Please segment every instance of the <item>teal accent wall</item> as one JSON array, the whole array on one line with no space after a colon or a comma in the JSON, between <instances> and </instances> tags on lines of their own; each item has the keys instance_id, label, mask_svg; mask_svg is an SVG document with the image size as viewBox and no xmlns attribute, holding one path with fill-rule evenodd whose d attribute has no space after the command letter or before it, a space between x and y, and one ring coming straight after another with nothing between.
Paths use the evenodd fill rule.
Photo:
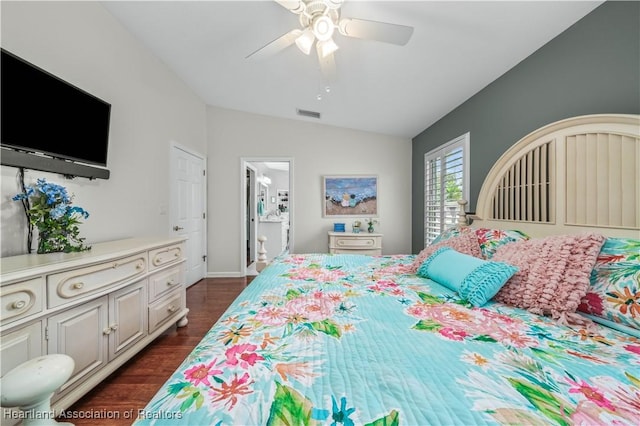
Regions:
<instances>
[{"instance_id":1,"label":"teal accent wall","mask_svg":"<svg viewBox=\"0 0 640 426\"><path fill-rule=\"evenodd\" d=\"M440 145L470 131L470 202L466 209L474 211L479 191L486 175L496 160L513 144L532 131L546 124L574 116L601 113L640 113L640 2L610 1L600 6L414 138L412 142L412 250L415 254L423 248L424 234L424 154Z\"/></svg>"}]
</instances>

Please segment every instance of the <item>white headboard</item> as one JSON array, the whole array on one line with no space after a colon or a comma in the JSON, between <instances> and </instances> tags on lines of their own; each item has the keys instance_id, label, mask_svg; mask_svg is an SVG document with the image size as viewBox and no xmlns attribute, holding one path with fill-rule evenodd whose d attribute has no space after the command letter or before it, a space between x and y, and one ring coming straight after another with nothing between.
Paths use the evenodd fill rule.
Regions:
<instances>
[{"instance_id":1,"label":"white headboard","mask_svg":"<svg viewBox=\"0 0 640 426\"><path fill-rule=\"evenodd\" d=\"M565 119L545 126L524 137L503 154L491 169L482 186L477 203L473 226L502 229L518 229L532 236L542 236L556 234L572 234L588 231L594 231L608 236L640 238L640 115L598 114Z\"/></svg>"}]
</instances>

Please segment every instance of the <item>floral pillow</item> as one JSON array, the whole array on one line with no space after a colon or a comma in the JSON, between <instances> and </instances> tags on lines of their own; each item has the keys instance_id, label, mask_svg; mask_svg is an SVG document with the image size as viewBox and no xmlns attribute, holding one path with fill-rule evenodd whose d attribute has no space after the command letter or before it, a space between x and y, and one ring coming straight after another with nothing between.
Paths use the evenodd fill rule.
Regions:
<instances>
[{"instance_id":1,"label":"floral pillow","mask_svg":"<svg viewBox=\"0 0 640 426\"><path fill-rule=\"evenodd\" d=\"M446 229L431 242L431 245L433 245L460 235L463 233L471 232L475 230L471 227L465 226L454 226Z\"/></svg>"},{"instance_id":2,"label":"floral pillow","mask_svg":"<svg viewBox=\"0 0 640 426\"><path fill-rule=\"evenodd\" d=\"M640 240L624 238L607 238L598 256L590 277L590 285L578 308L579 311L590 314L590 318L597 322L601 318L610 322L640 330Z\"/></svg>"},{"instance_id":3,"label":"floral pillow","mask_svg":"<svg viewBox=\"0 0 640 426\"><path fill-rule=\"evenodd\" d=\"M475 232L480 249L481 257L485 259L490 259L498 248L509 243L518 241L529 240L529 236L522 232L517 230L506 230L483 228L476 229L464 226L457 226L444 230L431 244L434 245L458 236L464 233L471 232Z\"/></svg>"},{"instance_id":4,"label":"floral pillow","mask_svg":"<svg viewBox=\"0 0 640 426\"><path fill-rule=\"evenodd\" d=\"M529 236L522 232L517 230L505 230L482 228L475 229L475 231L482 255L483 258L490 260L498 248L506 244L518 241L530 240Z\"/></svg>"}]
</instances>

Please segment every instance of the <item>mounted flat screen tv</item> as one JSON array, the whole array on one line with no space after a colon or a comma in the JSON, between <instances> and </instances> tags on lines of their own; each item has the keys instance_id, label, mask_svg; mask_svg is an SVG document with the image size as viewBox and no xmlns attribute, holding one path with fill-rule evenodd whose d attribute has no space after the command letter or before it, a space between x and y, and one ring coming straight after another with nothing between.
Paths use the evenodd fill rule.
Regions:
<instances>
[{"instance_id":1,"label":"mounted flat screen tv","mask_svg":"<svg viewBox=\"0 0 640 426\"><path fill-rule=\"evenodd\" d=\"M107 156L111 105L75 86L70 84L3 49L1 53L0 71L1 83L0 95L1 99L1 146L21 152L38 153L67 162L78 162L101 166L107 166ZM63 170L59 173L71 174Z\"/></svg>"}]
</instances>

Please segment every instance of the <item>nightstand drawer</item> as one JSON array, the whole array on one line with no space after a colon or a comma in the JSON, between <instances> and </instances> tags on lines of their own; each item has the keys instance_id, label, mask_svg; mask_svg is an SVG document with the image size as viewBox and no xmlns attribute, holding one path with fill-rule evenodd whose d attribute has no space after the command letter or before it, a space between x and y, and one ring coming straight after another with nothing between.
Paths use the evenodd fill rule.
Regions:
<instances>
[{"instance_id":1,"label":"nightstand drawer","mask_svg":"<svg viewBox=\"0 0 640 426\"><path fill-rule=\"evenodd\" d=\"M349 254L370 255L381 255L381 249L372 249L368 250L364 249L360 250L354 250L334 249L330 252L333 254Z\"/></svg>"},{"instance_id":2,"label":"nightstand drawer","mask_svg":"<svg viewBox=\"0 0 640 426\"><path fill-rule=\"evenodd\" d=\"M378 237L352 237L348 238L342 237L335 237L335 247L345 249L366 249L379 248L381 245L381 239Z\"/></svg>"},{"instance_id":3,"label":"nightstand drawer","mask_svg":"<svg viewBox=\"0 0 640 426\"><path fill-rule=\"evenodd\" d=\"M340 253L365 254L380 255L382 251L382 234L368 233L349 233L329 232L329 253Z\"/></svg>"}]
</instances>

